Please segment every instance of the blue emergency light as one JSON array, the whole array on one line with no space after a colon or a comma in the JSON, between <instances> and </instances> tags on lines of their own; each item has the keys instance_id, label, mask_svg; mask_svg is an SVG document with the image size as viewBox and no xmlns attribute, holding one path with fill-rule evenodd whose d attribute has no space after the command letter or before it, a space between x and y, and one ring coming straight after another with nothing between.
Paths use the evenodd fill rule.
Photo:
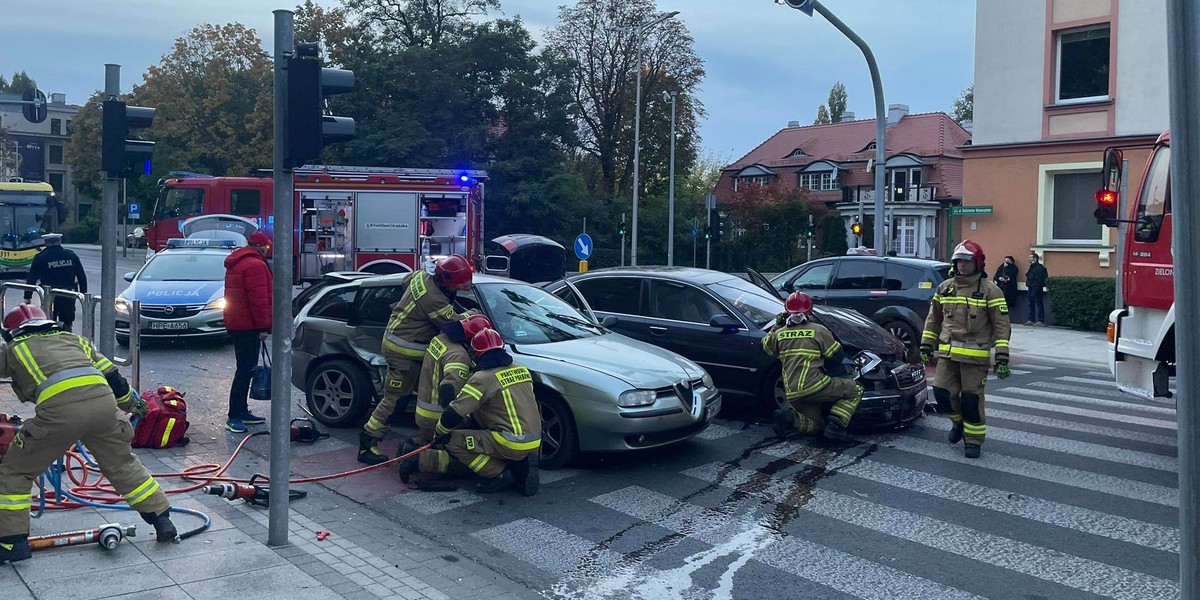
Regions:
<instances>
[{"instance_id":1,"label":"blue emergency light","mask_svg":"<svg viewBox=\"0 0 1200 600\"><path fill-rule=\"evenodd\" d=\"M199 247L222 248L236 248L239 246L236 240L230 239L207 239L185 238L172 238L167 241L167 248Z\"/></svg>"}]
</instances>

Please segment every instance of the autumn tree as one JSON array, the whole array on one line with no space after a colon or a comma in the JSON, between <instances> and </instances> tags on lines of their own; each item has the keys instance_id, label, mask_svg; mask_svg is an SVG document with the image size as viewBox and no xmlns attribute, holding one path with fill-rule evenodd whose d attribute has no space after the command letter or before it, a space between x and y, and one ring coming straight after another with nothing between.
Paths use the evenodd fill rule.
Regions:
<instances>
[{"instance_id":1,"label":"autumn tree","mask_svg":"<svg viewBox=\"0 0 1200 600\"><path fill-rule=\"evenodd\" d=\"M951 115L954 120L960 124L973 120L973 85L971 83L953 103Z\"/></svg>"},{"instance_id":2,"label":"autumn tree","mask_svg":"<svg viewBox=\"0 0 1200 600\"><path fill-rule=\"evenodd\" d=\"M826 104L819 105L814 125L836 123L840 123L846 110L848 95L843 84L839 81L832 86Z\"/></svg>"},{"instance_id":3,"label":"autumn tree","mask_svg":"<svg viewBox=\"0 0 1200 600\"><path fill-rule=\"evenodd\" d=\"M73 169L72 179L75 186L82 194L99 199L101 190L101 164L102 114L103 94L97 91L84 103L71 121L71 142L65 150L65 161Z\"/></svg>"},{"instance_id":4,"label":"autumn tree","mask_svg":"<svg viewBox=\"0 0 1200 600\"><path fill-rule=\"evenodd\" d=\"M355 43L356 29L349 23L347 10L343 8L327 8L308 0L302 4L298 5L294 13L294 39L298 42L319 43L323 50L326 66L339 66L348 45Z\"/></svg>"},{"instance_id":5,"label":"autumn tree","mask_svg":"<svg viewBox=\"0 0 1200 600\"><path fill-rule=\"evenodd\" d=\"M559 23L545 35L549 47L573 63L573 107L582 153L597 165L594 193L606 197L614 196L629 183L632 170L635 111L635 88L638 69L642 74L643 117L650 117L646 105L665 91L679 92L678 133L682 141L696 138L696 124L706 113L695 92L705 73L703 63L695 51L693 38L681 20L669 19L651 28L642 36L637 28L660 17L654 0L581 0L574 6L560 6ZM643 121L642 142L658 139L668 141L666 132L660 128L658 135L649 135ZM638 65L639 45L642 64ZM665 114L660 105L657 114Z\"/></svg>"},{"instance_id":6,"label":"autumn tree","mask_svg":"<svg viewBox=\"0 0 1200 600\"><path fill-rule=\"evenodd\" d=\"M728 219L725 229L728 238L723 238L721 244L721 266L728 270L740 270L749 267L762 271L783 271L802 261L806 253L802 240L810 213L820 219L819 211L804 191L775 185L741 187L728 206Z\"/></svg>"}]
</instances>

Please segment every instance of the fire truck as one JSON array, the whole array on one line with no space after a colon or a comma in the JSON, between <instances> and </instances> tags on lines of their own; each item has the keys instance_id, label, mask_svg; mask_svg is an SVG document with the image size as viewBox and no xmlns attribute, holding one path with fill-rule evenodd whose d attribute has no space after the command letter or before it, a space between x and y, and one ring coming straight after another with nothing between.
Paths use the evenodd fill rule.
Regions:
<instances>
[{"instance_id":1,"label":"fire truck","mask_svg":"<svg viewBox=\"0 0 1200 600\"><path fill-rule=\"evenodd\" d=\"M1110 367L1120 390L1147 399L1158 397L1170 398L1169 382L1176 365L1174 282L1170 180L1170 132L1159 135L1150 153L1143 176L1136 188L1132 185L1126 215L1120 215L1120 193L1123 175L1123 148L1109 148L1104 152L1103 187L1096 194L1098 223L1112 227L1125 222L1120 261L1122 303L1112 312L1107 327Z\"/></svg>"},{"instance_id":2,"label":"fire truck","mask_svg":"<svg viewBox=\"0 0 1200 600\"><path fill-rule=\"evenodd\" d=\"M431 260L456 253L478 263L482 249L485 171L341 166L305 166L294 171L295 258L294 275L296 282L320 280L326 272L363 271L381 274L406 272L427 266ZM273 183L268 171L260 176L226 178L179 172L160 182L160 192L146 233L148 254L164 249L168 239L178 236L184 220L202 214L230 214L249 218L270 235L274 228Z\"/></svg>"}]
</instances>

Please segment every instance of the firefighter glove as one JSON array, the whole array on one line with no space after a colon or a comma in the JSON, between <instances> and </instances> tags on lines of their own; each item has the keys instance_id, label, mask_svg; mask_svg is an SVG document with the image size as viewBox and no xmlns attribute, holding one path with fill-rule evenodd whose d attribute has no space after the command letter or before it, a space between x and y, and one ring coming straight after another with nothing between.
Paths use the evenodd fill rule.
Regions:
<instances>
[{"instance_id":1,"label":"firefighter glove","mask_svg":"<svg viewBox=\"0 0 1200 600\"><path fill-rule=\"evenodd\" d=\"M145 417L147 413L147 403L145 399L135 396L128 404L126 411L131 414L140 417Z\"/></svg>"},{"instance_id":2,"label":"firefighter glove","mask_svg":"<svg viewBox=\"0 0 1200 600\"><path fill-rule=\"evenodd\" d=\"M999 379L1005 379L1009 377L1011 373L1007 359L996 359L995 373Z\"/></svg>"},{"instance_id":3,"label":"firefighter glove","mask_svg":"<svg viewBox=\"0 0 1200 600\"><path fill-rule=\"evenodd\" d=\"M786 313L781 313L776 316L774 323L776 328L783 327L786 323L787 319L789 315Z\"/></svg>"},{"instance_id":4,"label":"firefighter glove","mask_svg":"<svg viewBox=\"0 0 1200 600\"><path fill-rule=\"evenodd\" d=\"M933 359L933 346L926 344L921 344L919 349L920 355L920 360L924 363L929 364Z\"/></svg>"}]
</instances>

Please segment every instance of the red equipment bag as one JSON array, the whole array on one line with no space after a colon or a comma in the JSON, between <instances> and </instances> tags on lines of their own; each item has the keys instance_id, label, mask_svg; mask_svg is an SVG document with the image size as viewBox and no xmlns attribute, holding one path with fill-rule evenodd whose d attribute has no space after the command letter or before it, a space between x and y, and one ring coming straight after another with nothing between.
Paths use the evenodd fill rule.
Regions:
<instances>
[{"instance_id":1,"label":"red equipment bag","mask_svg":"<svg viewBox=\"0 0 1200 600\"><path fill-rule=\"evenodd\" d=\"M141 397L147 403L147 414L136 423L132 444L136 448L155 448L159 449L185 445L191 440L184 436L190 424L187 419L186 404L183 399L184 393L170 386L161 386L155 391L142 392Z\"/></svg>"}]
</instances>

